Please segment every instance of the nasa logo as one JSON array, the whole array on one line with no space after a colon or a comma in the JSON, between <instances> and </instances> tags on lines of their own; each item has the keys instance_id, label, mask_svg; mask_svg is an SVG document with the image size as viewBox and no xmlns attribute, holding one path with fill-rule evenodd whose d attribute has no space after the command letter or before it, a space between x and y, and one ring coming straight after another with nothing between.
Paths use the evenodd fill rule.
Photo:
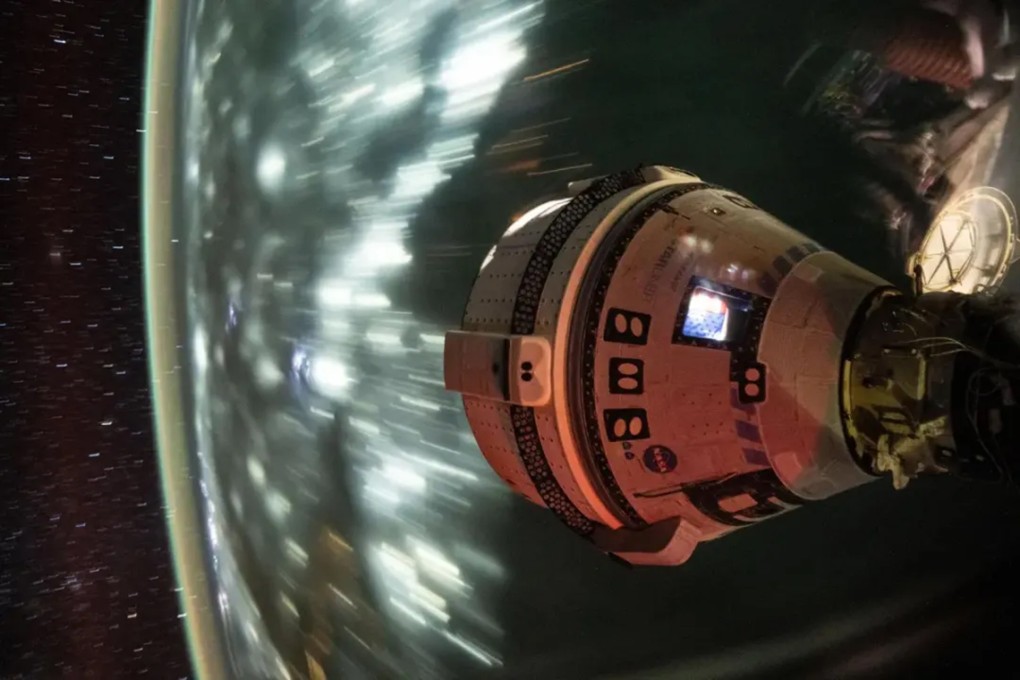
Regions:
<instances>
[{"instance_id":1,"label":"nasa logo","mask_svg":"<svg viewBox=\"0 0 1020 680\"><path fill-rule=\"evenodd\" d=\"M654 445L647 448L643 455L643 461L645 466L649 471L661 474L665 474L673 471L677 467L678 461L676 454L667 447L659 445Z\"/></svg>"}]
</instances>

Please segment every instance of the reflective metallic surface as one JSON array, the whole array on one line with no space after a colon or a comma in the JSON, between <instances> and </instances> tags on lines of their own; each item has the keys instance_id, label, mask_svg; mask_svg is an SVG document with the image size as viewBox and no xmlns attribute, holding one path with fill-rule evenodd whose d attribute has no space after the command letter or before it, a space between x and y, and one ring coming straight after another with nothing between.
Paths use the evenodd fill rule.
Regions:
<instances>
[{"instance_id":1,"label":"reflective metallic surface","mask_svg":"<svg viewBox=\"0 0 1020 680\"><path fill-rule=\"evenodd\" d=\"M486 252L512 218L576 180L644 162L672 163L737 189L804 233L887 277L903 272L903 262L886 256L884 229L855 215L862 168L839 142L801 117L782 80L809 43L800 24L806 2L585 3L568 0L453 2L449 0L269 0L154 3L146 137L146 253L155 407L169 518L196 669L207 677L590 677L600 675L727 677L774 669L835 649L852 656L879 629L886 654L863 654L848 674L910 659L946 642L968 623L950 603L974 576L1004 563L1020 546L1020 504L1010 490L943 479L912 485L901 494L875 483L704 548L682 570L627 570L562 532L553 516L512 497L479 455L456 397L442 389L442 334L459 323L468 289ZM1016 177L996 152L992 184L1012 195ZM1006 121L1003 154L1017 145L1016 120ZM881 627L919 619L928 623L907 631Z\"/></svg>"}]
</instances>

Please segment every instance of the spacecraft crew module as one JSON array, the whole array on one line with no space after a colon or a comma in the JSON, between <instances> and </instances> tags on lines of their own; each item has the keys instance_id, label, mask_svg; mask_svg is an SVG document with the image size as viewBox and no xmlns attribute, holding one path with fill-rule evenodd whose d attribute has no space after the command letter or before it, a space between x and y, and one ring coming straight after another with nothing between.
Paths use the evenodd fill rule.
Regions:
<instances>
[{"instance_id":1,"label":"spacecraft crew module","mask_svg":"<svg viewBox=\"0 0 1020 680\"><path fill-rule=\"evenodd\" d=\"M994 303L954 293L908 294L798 233L745 198L674 167L649 166L571 185L568 197L542 204L515 220L488 255L470 293L461 329L447 333L444 358L446 387L463 394L466 415L482 453L499 476L517 493L544 507L601 550L632 564L671 565L687 561L697 544L889 474L898 487L921 472L947 472L990 479L1011 477L1002 454L1005 441L1015 441L1010 357L995 356L991 342L1002 314Z\"/></svg>"}]
</instances>

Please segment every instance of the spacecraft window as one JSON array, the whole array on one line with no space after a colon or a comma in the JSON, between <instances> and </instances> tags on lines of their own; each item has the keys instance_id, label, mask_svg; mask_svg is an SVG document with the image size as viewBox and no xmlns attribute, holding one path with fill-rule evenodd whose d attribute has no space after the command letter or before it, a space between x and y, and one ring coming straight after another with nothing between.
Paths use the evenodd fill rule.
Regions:
<instances>
[{"instance_id":1,"label":"spacecraft window","mask_svg":"<svg viewBox=\"0 0 1020 680\"><path fill-rule=\"evenodd\" d=\"M748 301L727 294L715 289L708 284L703 284L695 287L688 299L687 307L683 316L681 334L689 339L706 341L726 347L743 336L748 324L751 308Z\"/></svg>"}]
</instances>

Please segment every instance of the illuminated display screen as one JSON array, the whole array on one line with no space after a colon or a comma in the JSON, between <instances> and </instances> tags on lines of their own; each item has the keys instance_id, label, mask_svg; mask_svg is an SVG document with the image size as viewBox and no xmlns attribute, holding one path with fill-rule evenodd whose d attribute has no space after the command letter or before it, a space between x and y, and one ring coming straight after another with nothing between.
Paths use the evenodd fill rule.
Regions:
<instances>
[{"instance_id":1,"label":"illuminated display screen","mask_svg":"<svg viewBox=\"0 0 1020 680\"><path fill-rule=\"evenodd\" d=\"M749 305L745 300L698 285L692 291L683 320L681 331L683 337L725 344L740 338L746 327Z\"/></svg>"}]
</instances>

